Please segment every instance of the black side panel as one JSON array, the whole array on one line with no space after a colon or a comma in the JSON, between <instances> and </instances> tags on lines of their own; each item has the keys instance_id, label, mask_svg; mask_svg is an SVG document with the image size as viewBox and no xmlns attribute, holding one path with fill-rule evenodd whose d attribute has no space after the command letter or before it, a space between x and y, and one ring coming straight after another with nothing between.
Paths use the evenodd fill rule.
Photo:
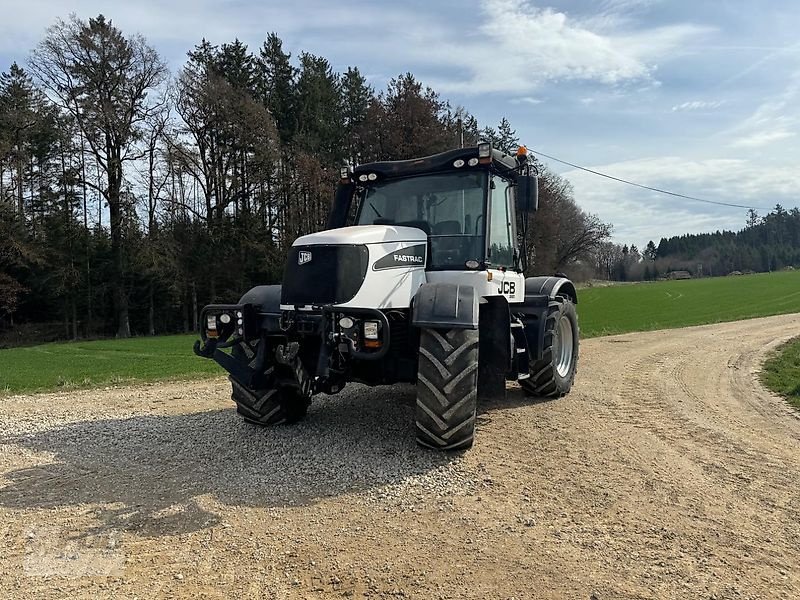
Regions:
<instances>
[{"instance_id":1,"label":"black side panel","mask_svg":"<svg viewBox=\"0 0 800 600\"><path fill-rule=\"evenodd\" d=\"M372 267L373 270L379 270L397 268L407 268L416 266L421 267L425 265L427 250L427 244L418 244L420 245L409 246L390 253L382 257L375 262Z\"/></svg>"},{"instance_id":2,"label":"black side panel","mask_svg":"<svg viewBox=\"0 0 800 600\"><path fill-rule=\"evenodd\" d=\"M577 293L574 284L568 279L564 277L554 276L550 277L544 276L526 278L525 289L526 296L546 295L551 298L561 295L569 297L575 305L578 303Z\"/></svg>"},{"instance_id":3,"label":"black side panel","mask_svg":"<svg viewBox=\"0 0 800 600\"><path fill-rule=\"evenodd\" d=\"M455 328L478 329L478 305L479 299L475 294L474 288L470 286L445 283L429 283L421 286L414 299L412 322L414 326L426 328Z\"/></svg>"},{"instance_id":4,"label":"black side panel","mask_svg":"<svg viewBox=\"0 0 800 600\"><path fill-rule=\"evenodd\" d=\"M479 401L487 400L491 401L504 400L506 392L506 374L509 370L511 365L510 346L510 317L508 301L501 296L486 297L486 302L480 304L479 349L479 365L477 389Z\"/></svg>"},{"instance_id":5,"label":"black side panel","mask_svg":"<svg viewBox=\"0 0 800 600\"><path fill-rule=\"evenodd\" d=\"M292 247L289 252L283 282L281 303L293 305L320 305L344 303L352 299L360 289L365 277L369 260L368 248L363 245L311 245Z\"/></svg>"}]
</instances>

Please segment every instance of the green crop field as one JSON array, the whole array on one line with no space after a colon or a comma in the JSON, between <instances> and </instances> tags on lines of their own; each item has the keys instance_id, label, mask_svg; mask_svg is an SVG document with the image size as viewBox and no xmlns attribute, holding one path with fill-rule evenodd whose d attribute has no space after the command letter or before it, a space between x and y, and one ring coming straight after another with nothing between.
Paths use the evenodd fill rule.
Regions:
<instances>
[{"instance_id":1,"label":"green crop field","mask_svg":"<svg viewBox=\"0 0 800 600\"><path fill-rule=\"evenodd\" d=\"M196 357L191 350L195 336L185 335L168 336L67 343L53 343L30 347L0 350L0 394L65 389L142 381L153 381L169 379L191 379L221 374L221 370L213 362Z\"/></svg>"},{"instance_id":2,"label":"green crop field","mask_svg":"<svg viewBox=\"0 0 800 600\"><path fill-rule=\"evenodd\" d=\"M578 306L582 336L587 337L728 321L800 311L800 272L777 273L723 278L620 285L580 290ZM224 374L214 362L195 357L191 350L194 335L67 343L56 343L24 348L0 350L0 394L86 387L130 382L196 378Z\"/></svg>"},{"instance_id":3,"label":"green crop field","mask_svg":"<svg viewBox=\"0 0 800 600\"><path fill-rule=\"evenodd\" d=\"M579 291L578 309L582 336L589 337L637 331L643 331L738 320L771 315L800 312L800 270L775 273L676 281L646 283L589 288Z\"/></svg>"}]
</instances>

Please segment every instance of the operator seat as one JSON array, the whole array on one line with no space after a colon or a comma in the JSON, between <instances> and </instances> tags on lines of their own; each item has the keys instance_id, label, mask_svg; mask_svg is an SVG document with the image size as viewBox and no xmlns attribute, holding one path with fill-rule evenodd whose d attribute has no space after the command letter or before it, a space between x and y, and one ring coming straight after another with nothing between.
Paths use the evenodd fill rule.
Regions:
<instances>
[{"instance_id":1,"label":"operator seat","mask_svg":"<svg viewBox=\"0 0 800 600\"><path fill-rule=\"evenodd\" d=\"M458 235L462 234L461 223L455 220L449 220L436 223L433 227L433 235Z\"/></svg>"},{"instance_id":2,"label":"operator seat","mask_svg":"<svg viewBox=\"0 0 800 600\"><path fill-rule=\"evenodd\" d=\"M454 220L449 220L434 224L432 230L431 247L435 258L435 262L439 264L454 265L463 262L462 256L464 240L462 232L461 222Z\"/></svg>"}]
</instances>

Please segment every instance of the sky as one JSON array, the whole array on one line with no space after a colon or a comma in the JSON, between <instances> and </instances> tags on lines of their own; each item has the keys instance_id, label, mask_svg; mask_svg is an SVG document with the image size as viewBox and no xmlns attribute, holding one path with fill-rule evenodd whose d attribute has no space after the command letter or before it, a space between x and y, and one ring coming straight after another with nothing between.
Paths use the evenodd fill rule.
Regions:
<instances>
[{"instance_id":1,"label":"sky","mask_svg":"<svg viewBox=\"0 0 800 600\"><path fill-rule=\"evenodd\" d=\"M122 2L33 0L0 0L0 70L6 70L13 60L23 65L49 25L73 12L83 19L103 13L126 33L142 33L177 72L189 50L204 37L215 44L240 39L256 50L268 32L276 31L295 58L301 50L327 57L337 71L357 65L376 89L382 89L391 78L409 70L454 104L463 106L484 125L494 125L506 116L528 148L583 166L643 184L716 201L756 207L763 214L780 202L786 209L800 204L800 3L795 0L549 0L449 0L427 1L305 0L298 2L263 0L195 0ZM615 240L642 246L650 239L685 233L742 228L747 210L687 201L634 188L546 160L545 164L571 181L578 205L612 224Z\"/></svg>"}]
</instances>

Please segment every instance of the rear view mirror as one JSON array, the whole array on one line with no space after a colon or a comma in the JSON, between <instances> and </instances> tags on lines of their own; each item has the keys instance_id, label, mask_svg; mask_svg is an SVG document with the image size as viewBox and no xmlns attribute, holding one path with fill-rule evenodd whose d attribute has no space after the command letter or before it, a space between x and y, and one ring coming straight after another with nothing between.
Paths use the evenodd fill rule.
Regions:
<instances>
[{"instance_id":1,"label":"rear view mirror","mask_svg":"<svg viewBox=\"0 0 800 600\"><path fill-rule=\"evenodd\" d=\"M517 201L518 209L522 212L535 212L538 208L538 177L529 175L520 175L517 179Z\"/></svg>"}]
</instances>

